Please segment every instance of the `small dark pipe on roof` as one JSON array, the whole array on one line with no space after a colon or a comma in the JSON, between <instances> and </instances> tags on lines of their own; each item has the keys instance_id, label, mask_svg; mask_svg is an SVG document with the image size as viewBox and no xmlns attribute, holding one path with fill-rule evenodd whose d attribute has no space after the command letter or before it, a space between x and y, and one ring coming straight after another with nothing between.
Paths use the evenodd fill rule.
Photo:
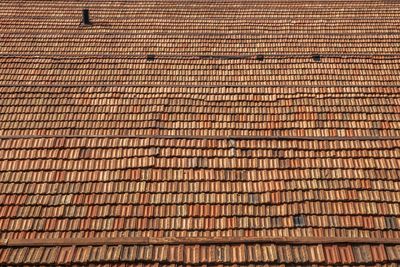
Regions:
<instances>
[{"instance_id":1,"label":"small dark pipe on roof","mask_svg":"<svg viewBox=\"0 0 400 267\"><path fill-rule=\"evenodd\" d=\"M153 54L148 54L147 57L147 61L154 61L155 59L155 55Z\"/></svg>"},{"instance_id":2,"label":"small dark pipe on roof","mask_svg":"<svg viewBox=\"0 0 400 267\"><path fill-rule=\"evenodd\" d=\"M82 19L81 26L90 26L92 25L90 21L89 10L90 9L83 9L82 12Z\"/></svg>"},{"instance_id":3,"label":"small dark pipe on roof","mask_svg":"<svg viewBox=\"0 0 400 267\"><path fill-rule=\"evenodd\" d=\"M261 61L265 60L264 59L264 55L263 54L259 54L256 56L256 60Z\"/></svg>"},{"instance_id":4,"label":"small dark pipe on roof","mask_svg":"<svg viewBox=\"0 0 400 267\"><path fill-rule=\"evenodd\" d=\"M316 54L312 55L313 60L316 62L320 62L321 60L321 56L319 54Z\"/></svg>"}]
</instances>

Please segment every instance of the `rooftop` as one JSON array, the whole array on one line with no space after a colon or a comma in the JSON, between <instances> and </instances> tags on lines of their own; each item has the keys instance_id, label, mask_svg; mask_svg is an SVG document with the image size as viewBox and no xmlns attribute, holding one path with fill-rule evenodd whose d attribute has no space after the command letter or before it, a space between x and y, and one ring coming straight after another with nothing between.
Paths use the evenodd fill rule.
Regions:
<instances>
[{"instance_id":1,"label":"rooftop","mask_svg":"<svg viewBox=\"0 0 400 267\"><path fill-rule=\"evenodd\" d=\"M296 0L249 1L237 0L116 0L2 0L0 7L0 265L15 265L178 266L363 266L367 265L396 266L400 263L400 18L400 2L379 0L348 1ZM83 9L90 10L90 24L81 25Z\"/></svg>"}]
</instances>

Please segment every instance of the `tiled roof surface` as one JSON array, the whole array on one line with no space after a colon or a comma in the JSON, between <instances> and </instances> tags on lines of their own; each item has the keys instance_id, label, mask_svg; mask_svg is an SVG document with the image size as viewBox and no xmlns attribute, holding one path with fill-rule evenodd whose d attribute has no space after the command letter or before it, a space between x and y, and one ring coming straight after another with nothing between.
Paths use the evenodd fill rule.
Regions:
<instances>
[{"instance_id":1,"label":"tiled roof surface","mask_svg":"<svg viewBox=\"0 0 400 267\"><path fill-rule=\"evenodd\" d=\"M95 58L89 57L81 58L67 57L52 58L42 57L38 58L14 57L4 57L0 59L0 64L4 67L0 79L10 84L17 85L49 85L56 84L81 85L84 80L86 84L99 86L107 84L128 85L162 85L185 86L189 85L198 86L224 86L228 85L247 86L295 86L336 86L340 87L365 86L394 86L400 83L399 71L400 59L395 58L387 59L365 57L361 58L348 58L324 57L317 63L311 58L267 58L261 62L254 59L200 59L196 58L176 59L169 59L159 58L155 61L133 58Z\"/></svg>"},{"instance_id":2,"label":"tiled roof surface","mask_svg":"<svg viewBox=\"0 0 400 267\"><path fill-rule=\"evenodd\" d=\"M398 193L400 186L398 178L400 174L400 140L380 141L328 141L226 140L107 138L34 139L4 140L0 142L2 159L0 189L3 194L0 199L4 205L0 215L0 223L3 230L0 238L35 238L125 236L256 236L306 236L310 234L317 236L390 237L400 238L400 218L394 217L393 225L388 225L387 216L397 216L399 212ZM294 217L301 214L304 225L295 225Z\"/></svg>"},{"instance_id":3,"label":"tiled roof surface","mask_svg":"<svg viewBox=\"0 0 400 267\"><path fill-rule=\"evenodd\" d=\"M317 245L313 244L303 245L263 244L240 244L224 245L220 244L198 245L172 245L168 244L160 245L115 245L73 246L67 245L62 247L54 246L32 247L28 249L24 247L16 247L4 249L0 255L0 263L13 264L56 264L63 265L67 264L106 263L127 263L131 262L140 263L155 263L193 265L213 266L217 265L224 266L233 266L253 264L257 266L269 266L266 264L313 264L324 265L345 264L349 265L358 264L384 264L391 261L400 261L400 245L378 245L374 244L368 245L364 244L350 245L346 244L330 245Z\"/></svg>"},{"instance_id":4,"label":"tiled roof surface","mask_svg":"<svg viewBox=\"0 0 400 267\"><path fill-rule=\"evenodd\" d=\"M295 265L312 266L364 265L397 266L400 261L400 2L393 0L336 1L296 0L277 1L207 0L71 1L67 0L3 0L0 6L0 265L22 265L169 266L271 266ZM80 27L81 13L83 7L90 9L92 27Z\"/></svg>"},{"instance_id":5,"label":"tiled roof surface","mask_svg":"<svg viewBox=\"0 0 400 267\"><path fill-rule=\"evenodd\" d=\"M59 87L55 86L8 86L0 88L3 92L1 106L2 111L0 115L1 126L0 133L4 135L60 135L64 134L95 135L207 135L232 135L257 136L261 135L306 136L400 136L400 93L397 87L315 87L311 86L293 87L267 87L263 86L241 87L173 87L163 86L151 87L145 86L131 87L127 85L98 87L86 86ZM64 76L56 76L60 80Z\"/></svg>"}]
</instances>

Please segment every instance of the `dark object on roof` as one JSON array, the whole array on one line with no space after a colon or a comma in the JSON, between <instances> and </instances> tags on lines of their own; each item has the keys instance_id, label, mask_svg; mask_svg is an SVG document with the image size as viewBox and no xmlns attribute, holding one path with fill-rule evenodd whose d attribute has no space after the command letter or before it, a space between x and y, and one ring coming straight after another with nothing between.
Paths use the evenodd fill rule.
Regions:
<instances>
[{"instance_id":1,"label":"dark object on roof","mask_svg":"<svg viewBox=\"0 0 400 267\"><path fill-rule=\"evenodd\" d=\"M249 203L254 204L258 204L259 202L259 194L251 193L248 195L249 199Z\"/></svg>"},{"instance_id":2,"label":"dark object on roof","mask_svg":"<svg viewBox=\"0 0 400 267\"><path fill-rule=\"evenodd\" d=\"M305 226L305 220L303 215L295 215L293 218L295 227L301 227Z\"/></svg>"},{"instance_id":3,"label":"dark object on roof","mask_svg":"<svg viewBox=\"0 0 400 267\"><path fill-rule=\"evenodd\" d=\"M83 9L82 12L82 17L81 26L90 26L92 25L90 21L89 9Z\"/></svg>"},{"instance_id":4,"label":"dark object on roof","mask_svg":"<svg viewBox=\"0 0 400 267\"><path fill-rule=\"evenodd\" d=\"M262 54L258 54L256 57L257 60L259 61L263 61L264 59L264 55Z\"/></svg>"},{"instance_id":5,"label":"dark object on roof","mask_svg":"<svg viewBox=\"0 0 400 267\"><path fill-rule=\"evenodd\" d=\"M398 223L397 222L397 218L394 216L386 216L385 219L386 228L389 229L398 229L399 227Z\"/></svg>"},{"instance_id":6,"label":"dark object on roof","mask_svg":"<svg viewBox=\"0 0 400 267\"><path fill-rule=\"evenodd\" d=\"M313 60L316 62L320 62L321 60L321 56L318 54L316 54L312 56Z\"/></svg>"},{"instance_id":7,"label":"dark object on roof","mask_svg":"<svg viewBox=\"0 0 400 267\"><path fill-rule=\"evenodd\" d=\"M153 54L148 54L147 57L147 61L154 61L155 59L155 55Z\"/></svg>"}]
</instances>

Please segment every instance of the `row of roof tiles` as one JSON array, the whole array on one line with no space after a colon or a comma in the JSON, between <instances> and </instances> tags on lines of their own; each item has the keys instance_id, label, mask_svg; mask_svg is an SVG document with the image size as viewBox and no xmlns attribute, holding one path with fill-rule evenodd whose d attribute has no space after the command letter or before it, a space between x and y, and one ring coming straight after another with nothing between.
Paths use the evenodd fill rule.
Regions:
<instances>
[{"instance_id":1,"label":"row of roof tiles","mask_svg":"<svg viewBox=\"0 0 400 267\"><path fill-rule=\"evenodd\" d=\"M21 218L26 218L43 217L50 218L59 216L69 218L80 218L86 216L96 218L110 217L157 218L167 218L160 220L156 219L153 221L167 221L171 218L177 222L191 221L200 223L205 221L223 224L228 219L233 219L224 217L243 217L233 220L243 225L247 224L246 221L252 221L260 226L269 224L274 217L296 216L297 214L310 215L314 215L315 221L321 220L320 224L329 224L328 221L322 221L325 215L327 219L333 215L342 216L347 214L349 218L345 227L354 227L354 223L349 223L355 218L359 218L371 216L378 218L381 216L394 216L398 213L399 207L399 203L351 202L306 201L303 203L296 203L276 205L261 203L257 201L257 195L243 196L244 201L236 203L230 202L235 198L227 199L227 204L223 204L210 201L209 203L200 202L183 201L175 203L171 203L172 197L166 198L167 202L163 203L156 201L140 201L130 206L121 204L107 205L90 203L85 206L72 207L69 205L48 207L27 205L23 206L4 206L4 210L0 213L0 217ZM115 212L107 215L107 211ZM345 213L345 209L349 209L348 213ZM155 214L158 210L161 214ZM143 208L138 206L143 204ZM395 222L398 219L393 218ZM200 216L204 213L204 217Z\"/></svg>"},{"instance_id":2,"label":"row of roof tiles","mask_svg":"<svg viewBox=\"0 0 400 267\"><path fill-rule=\"evenodd\" d=\"M314 264L350 264L395 263L400 261L400 246L370 245L305 245L301 246L265 244L239 245L218 245L176 246L172 245L156 246L85 246L48 247L18 248L0 248L0 263L13 265L22 264L56 264L60 265L73 263L77 264L122 262L126 263L155 262L186 264L233 264L248 263L299 264L303 263Z\"/></svg>"},{"instance_id":3,"label":"row of roof tiles","mask_svg":"<svg viewBox=\"0 0 400 267\"><path fill-rule=\"evenodd\" d=\"M240 95L232 89L224 95L195 93L191 94L177 93L144 93L136 94L134 88L130 88L131 93L96 93L76 92L70 93L66 91L62 93L29 93L23 92L8 94L4 89L4 102L0 103L5 112L11 108L19 109L24 108L23 113L29 113L28 109L45 107L50 111L57 111L65 113L78 113L79 109L83 111L97 110L98 113L102 113L102 109L109 107L109 112L116 113L115 106L121 107L119 114L123 115L128 112L127 106L138 106L129 110L131 114L142 112L158 112L190 114L203 113L210 114L229 113L234 110L238 113L271 116L278 114L287 114L313 112L326 113L330 112L334 114L344 112L354 113L358 112L360 116L367 116L362 111L389 113L396 113L399 100L399 94L369 93L371 94L348 94L344 92L340 94L318 93L301 93L287 94L276 92L269 88L263 91L271 91L263 94L253 94L250 89L247 95ZM358 105L358 107L347 107L351 103ZM158 107L165 105L170 107L161 109Z\"/></svg>"},{"instance_id":4,"label":"row of roof tiles","mask_svg":"<svg viewBox=\"0 0 400 267\"><path fill-rule=\"evenodd\" d=\"M2 119L3 130L17 129L21 130L34 129L66 129L70 128L85 129L105 129L109 128L132 129L146 129L175 130L180 129L197 130L200 122L205 128L210 129L241 131L240 130L264 131L269 128L274 130L301 129L334 130L332 131L349 130L347 129L370 132L384 130L382 131L395 132L400 126L400 119L395 115L395 121L384 120L382 116L377 120L364 121L360 118L354 121L350 120L338 120L332 121L328 119L314 120L309 119L301 121L295 120L288 120L284 121L277 119L274 121L246 121L242 118L238 121L233 121L226 119L225 121L193 119L181 120L177 120L170 116L171 119L153 120L134 120L130 114L124 118L107 121L104 115L99 116L98 118L88 119L78 115L68 116L63 120L53 120L56 118L61 118L61 113L56 116L47 116L47 120L40 120L40 117L30 121L24 121L21 115L19 119L8 121L6 117ZM325 113L317 116L326 118ZM73 117L73 120L68 120L68 117ZM25 117L34 117L29 115ZM153 117L162 117L160 115ZM375 136L378 134L371 134Z\"/></svg>"},{"instance_id":5,"label":"row of roof tiles","mask_svg":"<svg viewBox=\"0 0 400 267\"><path fill-rule=\"evenodd\" d=\"M101 129L117 122L123 126L119 128L128 128L132 127L137 129L146 128L156 128L171 129L178 128L197 129L194 124L203 122L207 128L218 129L241 129L264 130L269 128L282 129L302 128L325 129L368 129L375 128L376 130L385 129L398 128L400 119L397 114L379 113L361 116L357 113L344 115L340 113L299 113L291 115L256 115L252 114L236 115L200 114L162 114L161 113L134 114L119 114L119 115L103 113L99 114L79 114L73 113L63 115L63 113L49 114L27 114L25 113L5 115L0 117L5 129L14 128L18 129L16 123L17 121L21 125L19 129L45 128L49 129L54 128L67 128L68 121L72 127L83 128L82 123L86 124L88 128L96 128ZM24 122L24 119L32 119L28 122ZM369 117L365 121L363 117Z\"/></svg>"},{"instance_id":6,"label":"row of roof tiles","mask_svg":"<svg viewBox=\"0 0 400 267\"><path fill-rule=\"evenodd\" d=\"M2 172L9 171L33 171L66 170L86 171L105 170L120 170L150 167L164 169L194 169L192 168L200 169L204 168L217 169L236 169L240 170L253 169L354 169L392 169L396 170L400 168L400 161L396 158L316 158L295 159L263 158L219 158L193 157L179 157L164 158L154 156L150 157L140 157L117 159L77 159L73 160L51 159L21 160L8 160L0 162L0 168Z\"/></svg>"},{"instance_id":7,"label":"row of roof tiles","mask_svg":"<svg viewBox=\"0 0 400 267\"><path fill-rule=\"evenodd\" d=\"M236 147L226 148L211 148L207 150L200 148L172 148L156 147L152 149L138 148L121 148L118 150L107 148L93 148L55 149L23 149L13 150L9 149L4 151L1 149L0 159L4 160L39 159L63 159L67 160L84 159L117 159L152 156L156 155L159 157L193 157L216 158L234 157L239 158L277 158L283 159L306 158L331 158L333 157L340 158L399 158L400 147L395 146L387 150L369 149L371 150L354 149L345 151L333 149L331 150L317 150L287 149L282 148L278 149L252 149Z\"/></svg>"},{"instance_id":8,"label":"row of roof tiles","mask_svg":"<svg viewBox=\"0 0 400 267\"><path fill-rule=\"evenodd\" d=\"M387 231L392 230L399 234L400 226L400 219L395 217L396 213L385 216L384 212L378 215L373 213L365 215L355 215L351 213L347 216L339 213L334 215L330 214L322 215L309 214L309 211L303 212L299 215L271 217L271 212L266 209L268 213L264 216L259 212L264 209L245 206L226 205L219 207L215 205L208 208L201 208L208 205L200 205L176 204L178 205L150 206L139 207L136 205L129 207L125 205L101 205L45 207L39 206L5 206L1 212L1 225L6 229L4 233L30 230L47 232L62 231L76 231L79 224L86 224L80 229L85 231L98 230L98 225L108 225L105 229L109 231L142 230L161 230L208 231L236 229L259 230L306 228L327 229L352 229L376 231Z\"/></svg>"},{"instance_id":9,"label":"row of roof tiles","mask_svg":"<svg viewBox=\"0 0 400 267\"><path fill-rule=\"evenodd\" d=\"M219 209L216 204L225 203L232 198L225 193L210 193L210 196L195 197L191 198L184 194L170 196L180 206L164 205L156 198L165 198L167 195L144 195L137 193L132 194L126 193L98 193L81 192L73 194L51 194L51 192L47 192L43 194L4 194L0 195L0 199L4 206L10 205L12 207L22 206L26 207L33 206L43 207L64 206L68 208L72 205L82 206L87 205L128 205L139 201L140 198L149 199L149 203L142 203L156 205L155 207L145 206L141 208L136 205L132 205L131 209L135 210L133 214L142 214L145 209L160 209L156 213L161 216L166 213L172 213L173 210L183 209L182 213L186 214L189 204L199 208L201 214L208 214L212 211L215 214L222 215L221 211L230 212L223 204ZM253 206L247 198L252 198L253 204L263 203L267 205L272 204L293 203L310 201L333 202L375 202L396 203L399 201L396 197L398 193L394 191L345 189L335 190L323 190L317 189L311 190L283 191L271 192L268 194L251 193L247 196L243 192L248 192L247 186L245 190L236 188L230 192L237 193L235 197L235 203L231 204L227 204L233 209L237 209L239 204L249 204L243 207L243 211L255 209L263 209L258 206ZM165 183L159 187L165 189ZM158 187L152 184L153 189L150 192Z\"/></svg>"},{"instance_id":10,"label":"row of roof tiles","mask_svg":"<svg viewBox=\"0 0 400 267\"><path fill-rule=\"evenodd\" d=\"M368 97L395 97L400 95L396 86L383 86L379 87L369 86L350 86L338 87L332 86L328 87L324 86L317 86L311 87L298 85L293 87L281 86L266 87L261 85L250 87L243 87L234 85L230 86L172 86L138 86L132 85L122 86L102 85L98 86L94 85L80 85L76 86L70 85L60 85L54 84L47 86L34 85L20 86L8 86L0 85L6 99L11 95L11 97L24 96L27 94L38 94L43 96L52 95L57 99L57 95L70 94L75 94L75 98L84 98L88 95L94 94L94 97L104 98L103 94L112 98L130 98L129 95L133 94L138 97L143 97L151 95L163 97L168 97L169 95L190 96L195 99L204 98L212 100L211 96L220 97L233 97L239 100L258 100L257 98L266 95L273 101L278 99L291 98L312 97L316 99L333 98L345 98L350 97L355 98L359 97L362 99Z\"/></svg>"},{"instance_id":11,"label":"row of roof tiles","mask_svg":"<svg viewBox=\"0 0 400 267\"><path fill-rule=\"evenodd\" d=\"M119 42L112 42L100 35L73 35L69 37L63 36L42 35L38 34L33 35L23 34L3 34L4 41L2 48L2 54L8 53L54 55L97 55L131 56L135 54L144 56L148 53L167 55L224 55L263 54L266 50L268 54L294 54L299 53L299 47L303 47L300 53L312 54L316 51L322 54L344 54L349 53L365 55L400 54L400 49L396 46L399 36L373 36L363 39L363 35L355 36L308 36L306 40L296 36L273 36L263 35L245 39L239 36L234 39L229 36L217 36L211 39L206 35L200 37L180 36L144 36L140 39L136 36L117 35ZM36 46L29 45L34 41L41 44ZM75 48L70 48L71 41L76 44ZM213 52L209 50L209 46L214 46ZM236 49L240 45L240 52ZM136 46L131 46L134 41ZM68 53L63 52L68 49ZM339 41L342 45L338 46Z\"/></svg>"},{"instance_id":12,"label":"row of roof tiles","mask_svg":"<svg viewBox=\"0 0 400 267\"><path fill-rule=\"evenodd\" d=\"M115 189L114 193L143 193L143 199L152 199L163 198L153 202L164 201L175 198L191 200L195 202L203 198L203 201L221 198L220 202L227 198L241 202L239 193L245 194L242 197L247 197L247 193L252 192L255 194L260 194L260 203L271 203L271 191L276 192L291 192L296 190L357 190L382 191L395 192L400 190L400 182L391 180L361 179L357 180L349 179L334 180L330 178L311 179L307 180L281 181L268 181L266 180L262 183L231 182L221 183L217 182L206 186L199 186L206 181L195 183L182 182L180 183L165 183L158 187L152 183L148 183L133 181L126 177L125 181L121 181L73 182L55 182L51 183L43 182L37 182L17 181L9 183L3 181L0 186L5 194L35 193L42 194L67 194L79 192L84 193L111 193ZM156 192L150 190L160 188L159 195L154 195ZM199 194L195 197L191 192ZM187 192L189 196L182 195ZM210 194L202 196L201 193ZM242 185L245 189L239 189ZM163 195L170 192L170 195ZM252 187L256 190L251 191Z\"/></svg>"},{"instance_id":13,"label":"row of roof tiles","mask_svg":"<svg viewBox=\"0 0 400 267\"><path fill-rule=\"evenodd\" d=\"M67 135L55 136L9 136L7 137L3 136L0 140L0 149L49 149L50 152L53 149L91 148L94 149L98 148L109 149L115 148L128 149L140 148L147 149L155 148L196 149L200 149L205 151L208 149L217 149L222 150L231 148L242 149L265 150L283 150L306 151L327 151L337 150L338 152L351 151L388 150L395 149L400 147L400 138L395 136L391 138L383 139L376 138L366 139L359 137L359 139L343 138L321 140L310 138L312 140L302 140L302 136L292 138L288 137L272 136L190 136L103 136L71 136Z\"/></svg>"},{"instance_id":14,"label":"row of roof tiles","mask_svg":"<svg viewBox=\"0 0 400 267\"><path fill-rule=\"evenodd\" d=\"M233 237L243 238L250 237L263 237L267 236L278 237L296 237L300 238L307 237L319 238L342 237L371 238L385 238L399 239L400 235L399 231L387 230L388 231L353 228L327 228L307 227L285 228L263 229L251 229L247 228L237 229L219 229L207 230L195 229L191 230L171 229L141 229L131 230L131 228L125 229L109 229L110 224L124 225L124 219L117 219L98 222L96 229L78 229L79 225L83 225L90 221L81 219L74 222L75 226L75 230L70 231L62 231L24 230L19 230L4 232L0 232L0 238L9 239L19 239L23 240L33 238L39 239L54 238L58 239L71 238L101 238L105 237L109 238L120 237L174 237L178 238L195 237L224 237L228 238ZM55 224L50 220L45 223L49 225ZM105 229L100 229L100 227L105 227Z\"/></svg>"},{"instance_id":15,"label":"row of roof tiles","mask_svg":"<svg viewBox=\"0 0 400 267\"><path fill-rule=\"evenodd\" d=\"M281 62L269 62L253 63L235 60L236 65L229 61L220 62L216 60L160 60L156 62L147 62L143 60L125 59L81 59L77 60L65 59L61 61L35 58L24 59L16 58L0 58L0 61L4 67L0 77L4 84L10 84L17 85L34 83L39 84L64 83L73 84L105 84L109 83L118 84L181 85L217 85L224 86L228 84L253 85L340 85L350 86L354 85L377 86L398 85L399 81L397 74L398 60L385 61L385 65L376 60L360 59L346 59L347 63L342 59L333 60L328 59L332 64L300 61L296 64L291 58L285 65L283 58ZM96 67L92 68L95 61ZM220 69L215 69L214 65Z\"/></svg>"},{"instance_id":16,"label":"row of roof tiles","mask_svg":"<svg viewBox=\"0 0 400 267\"><path fill-rule=\"evenodd\" d=\"M278 181L283 180L287 181L316 180L341 180L348 179L353 181L358 180L368 183L368 180L376 180L397 181L400 175L400 171L395 169L391 170L387 169L327 169L323 168L317 169L283 169L261 170L238 170L196 169L153 169L106 170L84 171L72 170L57 171L51 170L36 172L38 171L14 172L0 172L0 176L4 182L44 182L48 183L71 182L101 182L124 181L141 181L156 182L179 181L203 182L218 181L231 182L236 181L251 181L255 182L264 181ZM369 185L366 189L370 189Z\"/></svg>"},{"instance_id":17,"label":"row of roof tiles","mask_svg":"<svg viewBox=\"0 0 400 267\"><path fill-rule=\"evenodd\" d=\"M47 128L27 129L17 129L13 128L0 130L0 134L4 136L17 135L29 135L33 136L38 135L63 135L67 134L74 135L89 135L93 136L98 135L173 135L181 136L182 135L205 136L213 136L217 135L224 136L230 136L232 135L241 136L305 136L318 138L326 136L337 137L359 136L366 137L377 137L381 136L388 137L399 136L399 129L336 129L332 128L328 129L304 129L300 128L290 129L269 129L265 130L261 129L257 130L247 129L241 129L237 130L233 129L174 129L146 128L142 129L122 128L109 128L115 126L113 125L106 128L99 128L93 129L79 128L68 126L64 128L46 129Z\"/></svg>"}]
</instances>

